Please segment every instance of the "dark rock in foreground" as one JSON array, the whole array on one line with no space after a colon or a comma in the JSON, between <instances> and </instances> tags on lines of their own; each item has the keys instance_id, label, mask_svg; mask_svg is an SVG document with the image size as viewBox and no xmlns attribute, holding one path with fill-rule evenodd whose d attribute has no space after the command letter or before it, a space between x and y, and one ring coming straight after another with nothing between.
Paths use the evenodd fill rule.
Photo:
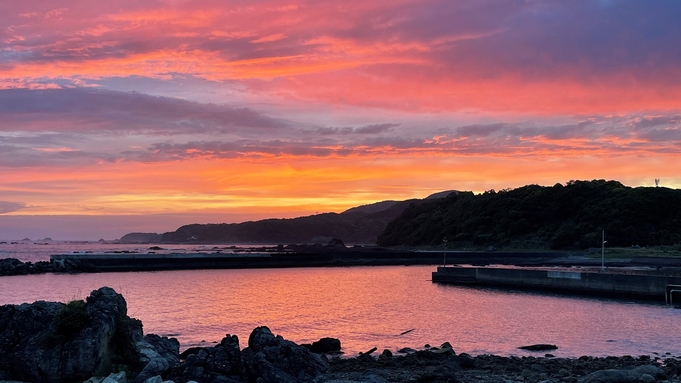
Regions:
<instances>
[{"instance_id":1,"label":"dark rock in foreground","mask_svg":"<svg viewBox=\"0 0 681 383\"><path fill-rule=\"evenodd\" d=\"M191 354L185 354L186 358L184 362L173 367L167 378L177 382L185 382L192 380L199 383L208 382L244 382L246 379L246 372L241 357L241 353L237 336L227 334L218 345L213 347L201 348L193 348Z\"/></svg>"},{"instance_id":2,"label":"dark rock in foreground","mask_svg":"<svg viewBox=\"0 0 681 383\"><path fill-rule=\"evenodd\" d=\"M419 351L406 355L382 360L363 356L351 359L331 359L329 373L319 376L314 382L370 382L374 383L385 382L436 382L440 383L451 382L500 383L506 382L545 383L627 383L680 382L678 374L681 370L677 365L680 361L673 359L667 359L663 367L648 358L616 357L597 358L587 357L575 359L522 357L502 357L490 355L471 357L467 355L438 354L430 351Z\"/></svg>"},{"instance_id":3,"label":"dark rock in foreground","mask_svg":"<svg viewBox=\"0 0 681 383\"><path fill-rule=\"evenodd\" d=\"M94 375L105 375L116 370L121 364L138 371L143 367L144 360L139 343L143 342L141 322L127 316L127 306L123 297L110 288L104 287L91 293L86 301L73 301L68 304L39 301L32 304L0 306L0 378L39 382L68 382L87 379Z\"/></svg>"},{"instance_id":4,"label":"dark rock in foreground","mask_svg":"<svg viewBox=\"0 0 681 383\"><path fill-rule=\"evenodd\" d=\"M314 353L324 354L331 353L337 353L341 352L341 342L339 339L326 337L310 344L302 344L302 346L308 349Z\"/></svg>"},{"instance_id":5,"label":"dark rock in foreground","mask_svg":"<svg viewBox=\"0 0 681 383\"><path fill-rule=\"evenodd\" d=\"M260 379L265 382L276 382L289 383L310 381L318 375L328 370L328 362L322 357L290 341L284 339L280 336L274 336L267 327L257 327L250 336L248 343L249 347L243 350L242 357L248 371L249 381Z\"/></svg>"}]
</instances>

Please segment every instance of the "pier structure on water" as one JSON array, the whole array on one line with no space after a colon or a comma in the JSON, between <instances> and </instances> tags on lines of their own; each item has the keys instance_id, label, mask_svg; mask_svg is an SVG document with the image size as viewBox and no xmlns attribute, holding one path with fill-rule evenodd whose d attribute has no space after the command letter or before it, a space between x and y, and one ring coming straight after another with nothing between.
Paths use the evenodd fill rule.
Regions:
<instances>
[{"instance_id":1,"label":"pier structure on water","mask_svg":"<svg viewBox=\"0 0 681 383\"><path fill-rule=\"evenodd\" d=\"M437 283L529 289L545 291L556 291L614 297L629 297L662 301L673 304L681 304L681 276L665 275L652 268L649 272L627 268L588 269L499 267L472 267L452 266L446 267L440 266L432 275L432 281Z\"/></svg>"}]
</instances>

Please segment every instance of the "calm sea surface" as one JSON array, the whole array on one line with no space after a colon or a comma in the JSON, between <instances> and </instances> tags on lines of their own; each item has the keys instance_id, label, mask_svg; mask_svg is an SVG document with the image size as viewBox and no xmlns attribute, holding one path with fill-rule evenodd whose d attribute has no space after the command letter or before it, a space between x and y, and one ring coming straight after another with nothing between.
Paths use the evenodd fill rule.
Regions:
<instances>
[{"instance_id":1,"label":"calm sea surface","mask_svg":"<svg viewBox=\"0 0 681 383\"><path fill-rule=\"evenodd\" d=\"M480 289L439 285L429 281L434 266L319 268L244 270L205 270L64 275L50 274L27 276L0 277L0 304L16 304L38 300L63 301L85 298L92 290L108 285L123 294L128 303L128 314L143 321L145 332L177 337L183 348L197 345L208 346L228 333L238 335L244 348L252 328L266 324L275 333L298 343L311 342L327 335L341 339L345 353L351 355L374 347L396 350L402 347L422 348L426 343L436 346L448 340L457 351L471 354L536 355L516 349L523 344L550 343L560 347L552 354L565 357L619 355L681 355L681 310L660 304L580 298L504 290ZM50 253L91 250L99 252L115 245L48 245L0 245L0 258L15 257L24 260L47 260ZM195 249L188 246L176 246L174 251ZM124 246L145 251L149 246Z\"/></svg>"}]
</instances>

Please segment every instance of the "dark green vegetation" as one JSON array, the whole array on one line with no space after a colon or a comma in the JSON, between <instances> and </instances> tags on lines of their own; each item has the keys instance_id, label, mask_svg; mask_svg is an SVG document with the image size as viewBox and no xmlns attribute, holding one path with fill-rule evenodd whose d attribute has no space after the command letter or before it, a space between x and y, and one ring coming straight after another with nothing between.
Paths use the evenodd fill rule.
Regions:
<instances>
[{"instance_id":1,"label":"dark green vegetation","mask_svg":"<svg viewBox=\"0 0 681 383\"><path fill-rule=\"evenodd\" d=\"M346 243L375 243L377 236L384 230L388 223L395 218L410 204L418 205L421 200L400 201L386 201L375 204L354 208L342 213L327 213L290 219L271 219L233 224L194 224L182 226L174 232L164 233L162 237L162 242L187 242L191 241L204 242L243 243L268 243L281 244L314 242L316 237L325 244L332 237L341 239Z\"/></svg>"},{"instance_id":2,"label":"dark green vegetation","mask_svg":"<svg viewBox=\"0 0 681 383\"><path fill-rule=\"evenodd\" d=\"M449 249L476 246L492 246L523 249L534 248L569 249L582 249L601 246L601 231L605 230L607 245L619 247L662 245L676 247L681 246L681 190L658 187L627 187L616 181L595 180L591 181L570 181L564 186L560 184L550 187L531 185L511 190L489 191L477 196L470 192L451 194L445 198L411 205L398 217L389 224L384 233L378 237L378 244L385 246L405 245L410 246L442 246L445 236Z\"/></svg>"},{"instance_id":3,"label":"dark green vegetation","mask_svg":"<svg viewBox=\"0 0 681 383\"><path fill-rule=\"evenodd\" d=\"M63 306L61 310L55 319L54 326L54 330L50 332L45 341L45 345L50 347L67 340L71 338L83 329L89 322L89 317L86 310L86 303L82 300L73 300Z\"/></svg>"}]
</instances>

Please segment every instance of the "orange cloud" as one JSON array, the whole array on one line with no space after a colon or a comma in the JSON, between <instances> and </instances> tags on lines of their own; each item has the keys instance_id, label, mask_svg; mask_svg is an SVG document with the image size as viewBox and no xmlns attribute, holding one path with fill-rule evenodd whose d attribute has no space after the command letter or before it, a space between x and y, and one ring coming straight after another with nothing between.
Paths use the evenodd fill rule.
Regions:
<instances>
[{"instance_id":1,"label":"orange cloud","mask_svg":"<svg viewBox=\"0 0 681 383\"><path fill-rule=\"evenodd\" d=\"M387 155L371 158L329 158L322 161L310 162L305 159L271 158L264 160L195 160L178 163L136 164L103 164L82 169L63 169L46 171L39 168L6 173L11 181L0 186L0 193L15 197L22 203L27 196L32 196L26 207L13 213L19 215L52 214L148 214L186 212L221 213L235 212L312 213L319 211L341 211L350 207L386 199L421 198L431 193L446 189L482 191L520 186L532 183L548 185L573 179L619 179L630 185L650 185L653 178L662 178L666 186L681 187L681 179L665 163L678 160L677 156L653 158L630 155L607 157L582 155L565 157L558 153L556 157L541 161L531 158L509 161L505 158L483 158L419 155Z\"/></svg>"}]
</instances>

